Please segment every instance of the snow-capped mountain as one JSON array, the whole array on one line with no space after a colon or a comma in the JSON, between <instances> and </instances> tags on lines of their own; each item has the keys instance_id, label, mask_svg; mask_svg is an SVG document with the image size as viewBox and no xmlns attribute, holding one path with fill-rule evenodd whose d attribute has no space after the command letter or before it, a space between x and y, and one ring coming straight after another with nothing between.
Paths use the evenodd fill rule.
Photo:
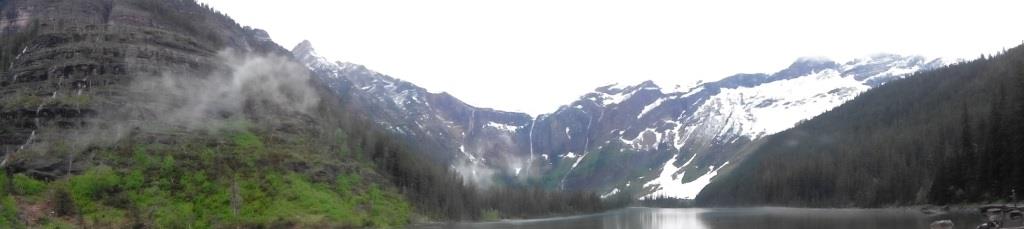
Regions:
<instances>
[{"instance_id":1,"label":"snow-capped mountain","mask_svg":"<svg viewBox=\"0 0 1024 229\"><path fill-rule=\"evenodd\" d=\"M650 81L635 85L611 85L602 87L551 113L538 116L473 107L447 94L435 94L417 86L350 63L332 62L316 55L309 43L305 42L295 48L294 53L339 95L376 114L372 119L414 142L440 162L448 163L471 181L484 184L497 183L522 183L554 188L597 191L607 196L619 194L694 198L720 170L741 159L747 147L756 147L758 138L784 130L835 107L869 89L914 72L943 66L943 61L915 56L881 55L840 63L821 58L803 58L775 74L738 74L715 82L699 83L692 87L665 89Z\"/></svg>"}]
</instances>

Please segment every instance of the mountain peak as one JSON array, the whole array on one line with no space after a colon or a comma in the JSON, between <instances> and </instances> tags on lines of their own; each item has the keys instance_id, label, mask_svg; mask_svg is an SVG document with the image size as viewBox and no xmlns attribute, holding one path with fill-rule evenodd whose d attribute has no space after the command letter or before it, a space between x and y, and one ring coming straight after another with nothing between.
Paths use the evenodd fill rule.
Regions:
<instances>
[{"instance_id":1,"label":"mountain peak","mask_svg":"<svg viewBox=\"0 0 1024 229\"><path fill-rule=\"evenodd\" d=\"M777 79L787 79L801 76L827 69L835 69L839 67L839 64L829 58L821 57L800 57L787 68L774 74L773 77Z\"/></svg>"},{"instance_id":2,"label":"mountain peak","mask_svg":"<svg viewBox=\"0 0 1024 229\"><path fill-rule=\"evenodd\" d=\"M829 58L825 57L800 57L790 65L788 69L798 68L807 69L813 69L817 70L834 67L839 65L834 61Z\"/></svg>"},{"instance_id":3,"label":"mountain peak","mask_svg":"<svg viewBox=\"0 0 1024 229\"><path fill-rule=\"evenodd\" d=\"M639 88L660 88L656 83L651 80L647 80L636 86Z\"/></svg>"},{"instance_id":4,"label":"mountain peak","mask_svg":"<svg viewBox=\"0 0 1024 229\"><path fill-rule=\"evenodd\" d=\"M798 57L796 61L794 61L794 64L801 63L807 64L820 63L824 63L833 62L830 58L821 56L806 56L802 57Z\"/></svg>"},{"instance_id":5,"label":"mountain peak","mask_svg":"<svg viewBox=\"0 0 1024 229\"><path fill-rule=\"evenodd\" d=\"M902 58L910 58L915 56L909 55L911 56L906 56L897 54L889 53L877 53L869 56L869 58L874 59L883 59Z\"/></svg>"},{"instance_id":6,"label":"mountain peak","mask_svg":"<svg viewBox=\"0 0 1024 229\"><path fill-rule=\"evenodd\" d=\"M626 85L618 83L611 84L604 86L596 88L595 91L607 94L611 94L630 93L634 92L638 90L659 90L661 89L656 83L651 80L647 80L635 85Z\"/></svg>"},{"instance_id":7,"label":"mountain peak","mask_svg":"<svg viewBox=\"0 0 1024 229\"><path fill-rule=\"evenodd\" d=\"M315 56L315 51L310 41L306 40L304 40L301 42L296 46L292 49L292 53L297 56L310 55Z\"/></svg>"}]
</instances>

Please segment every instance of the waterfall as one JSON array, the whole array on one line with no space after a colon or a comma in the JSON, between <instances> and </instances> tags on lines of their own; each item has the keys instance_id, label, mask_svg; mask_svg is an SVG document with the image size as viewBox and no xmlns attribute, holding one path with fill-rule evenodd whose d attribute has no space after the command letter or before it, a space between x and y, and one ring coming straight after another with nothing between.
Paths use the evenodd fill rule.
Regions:
<instances>
[{"instance_id":1,"label":"waterfall","mask_svg":"<svg viewBox=\"0 0 1024 229\"><path fill-rule=\"evenodd\" d=\"M533 131L534 131L537 120L539 119L541 115L536 116L531 123L531 127L528 133L529 141L528 139L529 144L529 148L530 156L527 164L526 171L526 177L529 177L530 173L530 169L532 166L533 161L535 156L533 142Z\"/></svg>"},{"instance_id":2,"label":"waterfall","mask_svg":"<svg viewBox=\"0 0 1024 229\"><path fill-rule=\"evenodd\" d=\"M33 130L30 135L30 136L23 145L20 146L16 151L7 153L2 161L0 161L0 168L5 167L12 154L17 154L15 153L19 152L32 142L37 132Z\"/></svg>"},{"instance_id":3,"label":"waterfall","mask_svg":"<svg viewBox=\"0 0 1024 229\"><path fill-rule=\"evenodd\" d=\"M9 152L5 154L3 159L0 163L0 168L5 167L9 161L12 155L16 154L23 150L30 145L36 136L36 131L40 128L41 124L39 116L45 104L57 97L59 88L62 82L63 78L58 78L57 87L51 96L38 105L35 111L35 117L33 120L35 124L36 129L31 132L29 137L18 149L13 152ZM29 51L29 47L26 46L12 61L10 66L8 70L13 71L14 64L17 60L21 58L23 54L27 53ZM17 81L18 74L14 74L13 81ZM31 48L35 49L36 45Z\"/></svg>"},{"instance_id":4,"label":"waterfall","mask_svg":"<svg viewBox=\"0 0 1024 229\"><path fill-rule=\"evenodd\" d=\"M564 182L578 164L588 155L589 149L590 132L593 120L594 120L592 116L588 121L585 131L584 135L585 141L584 148L582 154L570 168L566 173L561 180L559 184L560 189L564 189ZM602 109L601 112L597 118L599 122L603 117L605 110Z\"/></svg>"}]
</instances>

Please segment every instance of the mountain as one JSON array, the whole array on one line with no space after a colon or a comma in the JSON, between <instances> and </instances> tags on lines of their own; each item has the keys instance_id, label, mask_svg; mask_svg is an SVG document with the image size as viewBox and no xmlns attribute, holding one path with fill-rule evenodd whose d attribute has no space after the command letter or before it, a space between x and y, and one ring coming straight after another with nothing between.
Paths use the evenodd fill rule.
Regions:
<instances>
[{"instance_id":1,"label":"mountain","mask_svg":"<svg viewBox=\"0 0 1024 229\"><path fill-rule=\"evenodd\" d=\"M692 199L724 168L743 158L743 151L764 136L782 131L835 107L872 88L914 72L941 67L944 61L916 56L878 55L842 63L820 58L801 58L785 69L773 74L739 74L716 81L665 90L650 80L636 85L612 85L600 87L551 113L536 116L471 106L445 93L436 94L414 85L355 64L330 61L316 54L309 42L303 42L293 49L293 54L315 72L323 74L337 95L359 101L363 108L376 114L373 119L421 146L437 160L454 168L467 178L479 184L538 185L552 189L579 190L596 190L608 196L619 193L641 196L667 196Z\"/></svg>"},{"instance_id":2,"label":"mountain","mask_svg":"<svg viewBox=\"0 0 1024 229\"><path fill-rule=\"evenodd\" d=\"M1019 46L994 57L985 57L923 72L877 87L830 111L798 125L794 128L764 138L759 148L751 150L748 157L701 192L697 199L700 204L718 206L785 205L792 206L867 207L927 204L1011 202L1015 200L1015 188L1024 187L1023 170L1019 165L1024 159L1024 115L1024 54L1024 47Z\"/></svg>"},{"instance_id":3,"label":"mountain","mask_svg":"<svg viewBox=\"0 0 1024 229\"><path fill-rule=\"evenodd\" d=\"M371 131L352 127L356 116L344 104L287 50L274 43L265 31L241 26L222 13L191 0L84 0L68 1L0 0L0 166L5 173L0 179L0 228L143 228L388 227L408 223L412 209L406 198L400 195L387 170L377 170L350 141L376 143L366 139ZM425 173L421 176L450 176L444 172ZM452 185L449 190L461 190L461 186Z\"/></svg>"}]
</instances>

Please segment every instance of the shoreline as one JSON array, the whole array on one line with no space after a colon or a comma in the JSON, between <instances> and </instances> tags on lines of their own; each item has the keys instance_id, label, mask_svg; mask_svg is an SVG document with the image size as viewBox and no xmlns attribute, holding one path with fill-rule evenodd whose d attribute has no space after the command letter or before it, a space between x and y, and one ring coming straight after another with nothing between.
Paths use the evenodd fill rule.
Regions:
<instances>
[{"instance_id":1,"label":"shoreline","mask_svg":"<svg viewBox=\"0 0 1024 229\"><path fill-rule=\"evenodd\" d=\"M454 224L492 224L512 222L526 222L537 221L558 220L578 218L601 215L632 208L650 208L648 207L623 207L621 208L609 209L604 211L584 214L572 214L568 215L556 214L548 216L533 218L504 218L496 220L487 221L483 220L479 221L432 221L417 223L412 223L405 226L409 227L440 226Z\"/></svg>"}]
</instances>

